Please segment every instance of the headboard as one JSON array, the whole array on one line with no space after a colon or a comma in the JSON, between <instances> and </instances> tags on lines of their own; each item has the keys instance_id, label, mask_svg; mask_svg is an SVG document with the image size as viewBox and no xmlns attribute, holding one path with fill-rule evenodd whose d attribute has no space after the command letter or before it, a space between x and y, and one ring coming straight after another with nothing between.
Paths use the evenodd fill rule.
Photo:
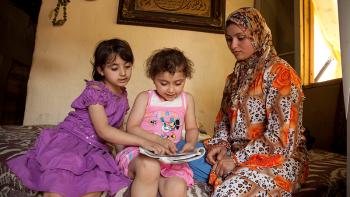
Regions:
<instances>
[{"instance_id":1,"label":"headboard","mask_svg":"<svg viewBox=\"0 0 350 197\"><path fill-rule=\"evenodd\" d=\"M310 131L311 135L315 138L315 142L312 148L319 148L321 149L339 153L346 154L346 120L342 84L342 79L329 80L331 81L322 82L305 86L303 88L305 96L304 104L303 123L304 127Z\"/></svg>"}]
</instances>

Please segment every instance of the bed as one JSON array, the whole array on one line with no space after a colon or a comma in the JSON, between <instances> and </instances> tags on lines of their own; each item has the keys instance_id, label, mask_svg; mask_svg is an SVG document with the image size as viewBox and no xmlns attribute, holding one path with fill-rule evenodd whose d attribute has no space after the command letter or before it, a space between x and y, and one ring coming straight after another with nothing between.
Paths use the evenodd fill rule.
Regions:
<instances>
[{"instance_id":1,"label":"bed","mask_svg":"<svg viewBox=\"0 0 350 197\"><path fill-rule=\"evenodd\" d=\"M308 152L310 153L309 176L299 192L294 195L298 197L305 196L346 196L346 156L318 149L312 149ZM29 190L22 185L15 175L10 172L6 164L6 160L7 160L21 154L25 153L28 148L33 144L36 137L43 127L52 127L52 125L39 125L37 126L0 126L0 197L18 197L41 196L41 193ZM211 188L206 183L200 182L196 182L194 187L189 189L187 194L191 197L205 197L209 196ZM122 191L115 196L124 196Z\"/></svg>"}]
</instances>

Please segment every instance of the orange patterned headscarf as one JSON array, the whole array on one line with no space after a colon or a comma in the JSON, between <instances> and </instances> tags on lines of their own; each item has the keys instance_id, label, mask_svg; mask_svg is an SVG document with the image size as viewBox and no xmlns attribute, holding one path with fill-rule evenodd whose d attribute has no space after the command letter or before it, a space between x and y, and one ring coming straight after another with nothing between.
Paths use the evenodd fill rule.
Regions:
<instances>
[{"instance_id":1,"label":"orange patterned headscarf","mask_svg":"<svg viewBox=\"0 0 350 197\"><path fill-rule=\"evenodd\" d=\"M247 94L249 87L257 76L262 70L270 65L272 59L277 56L275 49L272 43L272 35L270 30L267 25L265 20L257 9L249 7L240 8L229 15L226 21L226 27L232 24L237 25L246 35L252 44L255 49L255 53L247 59L241 61L237 61L235 67L230 84L226 84L228 87L231 94L231 106L223 106L225 110L227 107L236 108L238 102L238 98ZM238 80L243 79L245 80Z\"/></svg>"}]
</instances>

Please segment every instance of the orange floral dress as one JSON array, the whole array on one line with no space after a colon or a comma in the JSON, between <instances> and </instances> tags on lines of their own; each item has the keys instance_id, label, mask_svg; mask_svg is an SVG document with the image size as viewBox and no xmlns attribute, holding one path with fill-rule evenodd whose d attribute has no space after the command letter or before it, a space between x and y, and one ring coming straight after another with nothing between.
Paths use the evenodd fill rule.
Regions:
<instances>
[{"instance_id":1,"label":"orange floral dress","mask_svg":"<svg viewBox=\"0 0 350 197\"><path fill-rule=\"evenodd\" d=\"M270 33L265 26L259 33L265 36L252 35L252 42L258 53L248 60L243 62L237 62L234 71L227 78L222 100L221 108L217 115L214 130L214 136L204 143L209 152L215 146L226 146L229 155L237 162L237 167L225 177L217 177L213 171L210 175L209 182L215 186L212 196L289 196L300 187L307 175L307 168L308 158L303 133L302 118L303 94L299 77L291 66L285 61L277 56L272 44ZM228 19L239 25L235 20L239 20L243 17L249 16L248 21L255 17L258 22L265 24L259 13L253 8L246 8L233 13ZM248 29L255 28L249 23Z\"/></svg>"}]
</instances>

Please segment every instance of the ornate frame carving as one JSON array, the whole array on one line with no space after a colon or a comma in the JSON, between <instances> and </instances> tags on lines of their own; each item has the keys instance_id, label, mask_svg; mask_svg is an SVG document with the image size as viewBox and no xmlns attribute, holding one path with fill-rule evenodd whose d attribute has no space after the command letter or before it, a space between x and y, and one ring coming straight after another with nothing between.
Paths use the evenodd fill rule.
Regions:
<instances>
[{"instance_id":1,"label":"ornate frame carving","mask_svg":"<svg viewBox=\"0 0 350 197\"><path fill-rule=\"evenodd\" d=\"M217 33L224 33L225 13L225 0L120 0L119 5L117 21L118 24L124 24L159 27L163 28L182 29L187 30L208 32Z\"/></svg>"}]
</instances>

